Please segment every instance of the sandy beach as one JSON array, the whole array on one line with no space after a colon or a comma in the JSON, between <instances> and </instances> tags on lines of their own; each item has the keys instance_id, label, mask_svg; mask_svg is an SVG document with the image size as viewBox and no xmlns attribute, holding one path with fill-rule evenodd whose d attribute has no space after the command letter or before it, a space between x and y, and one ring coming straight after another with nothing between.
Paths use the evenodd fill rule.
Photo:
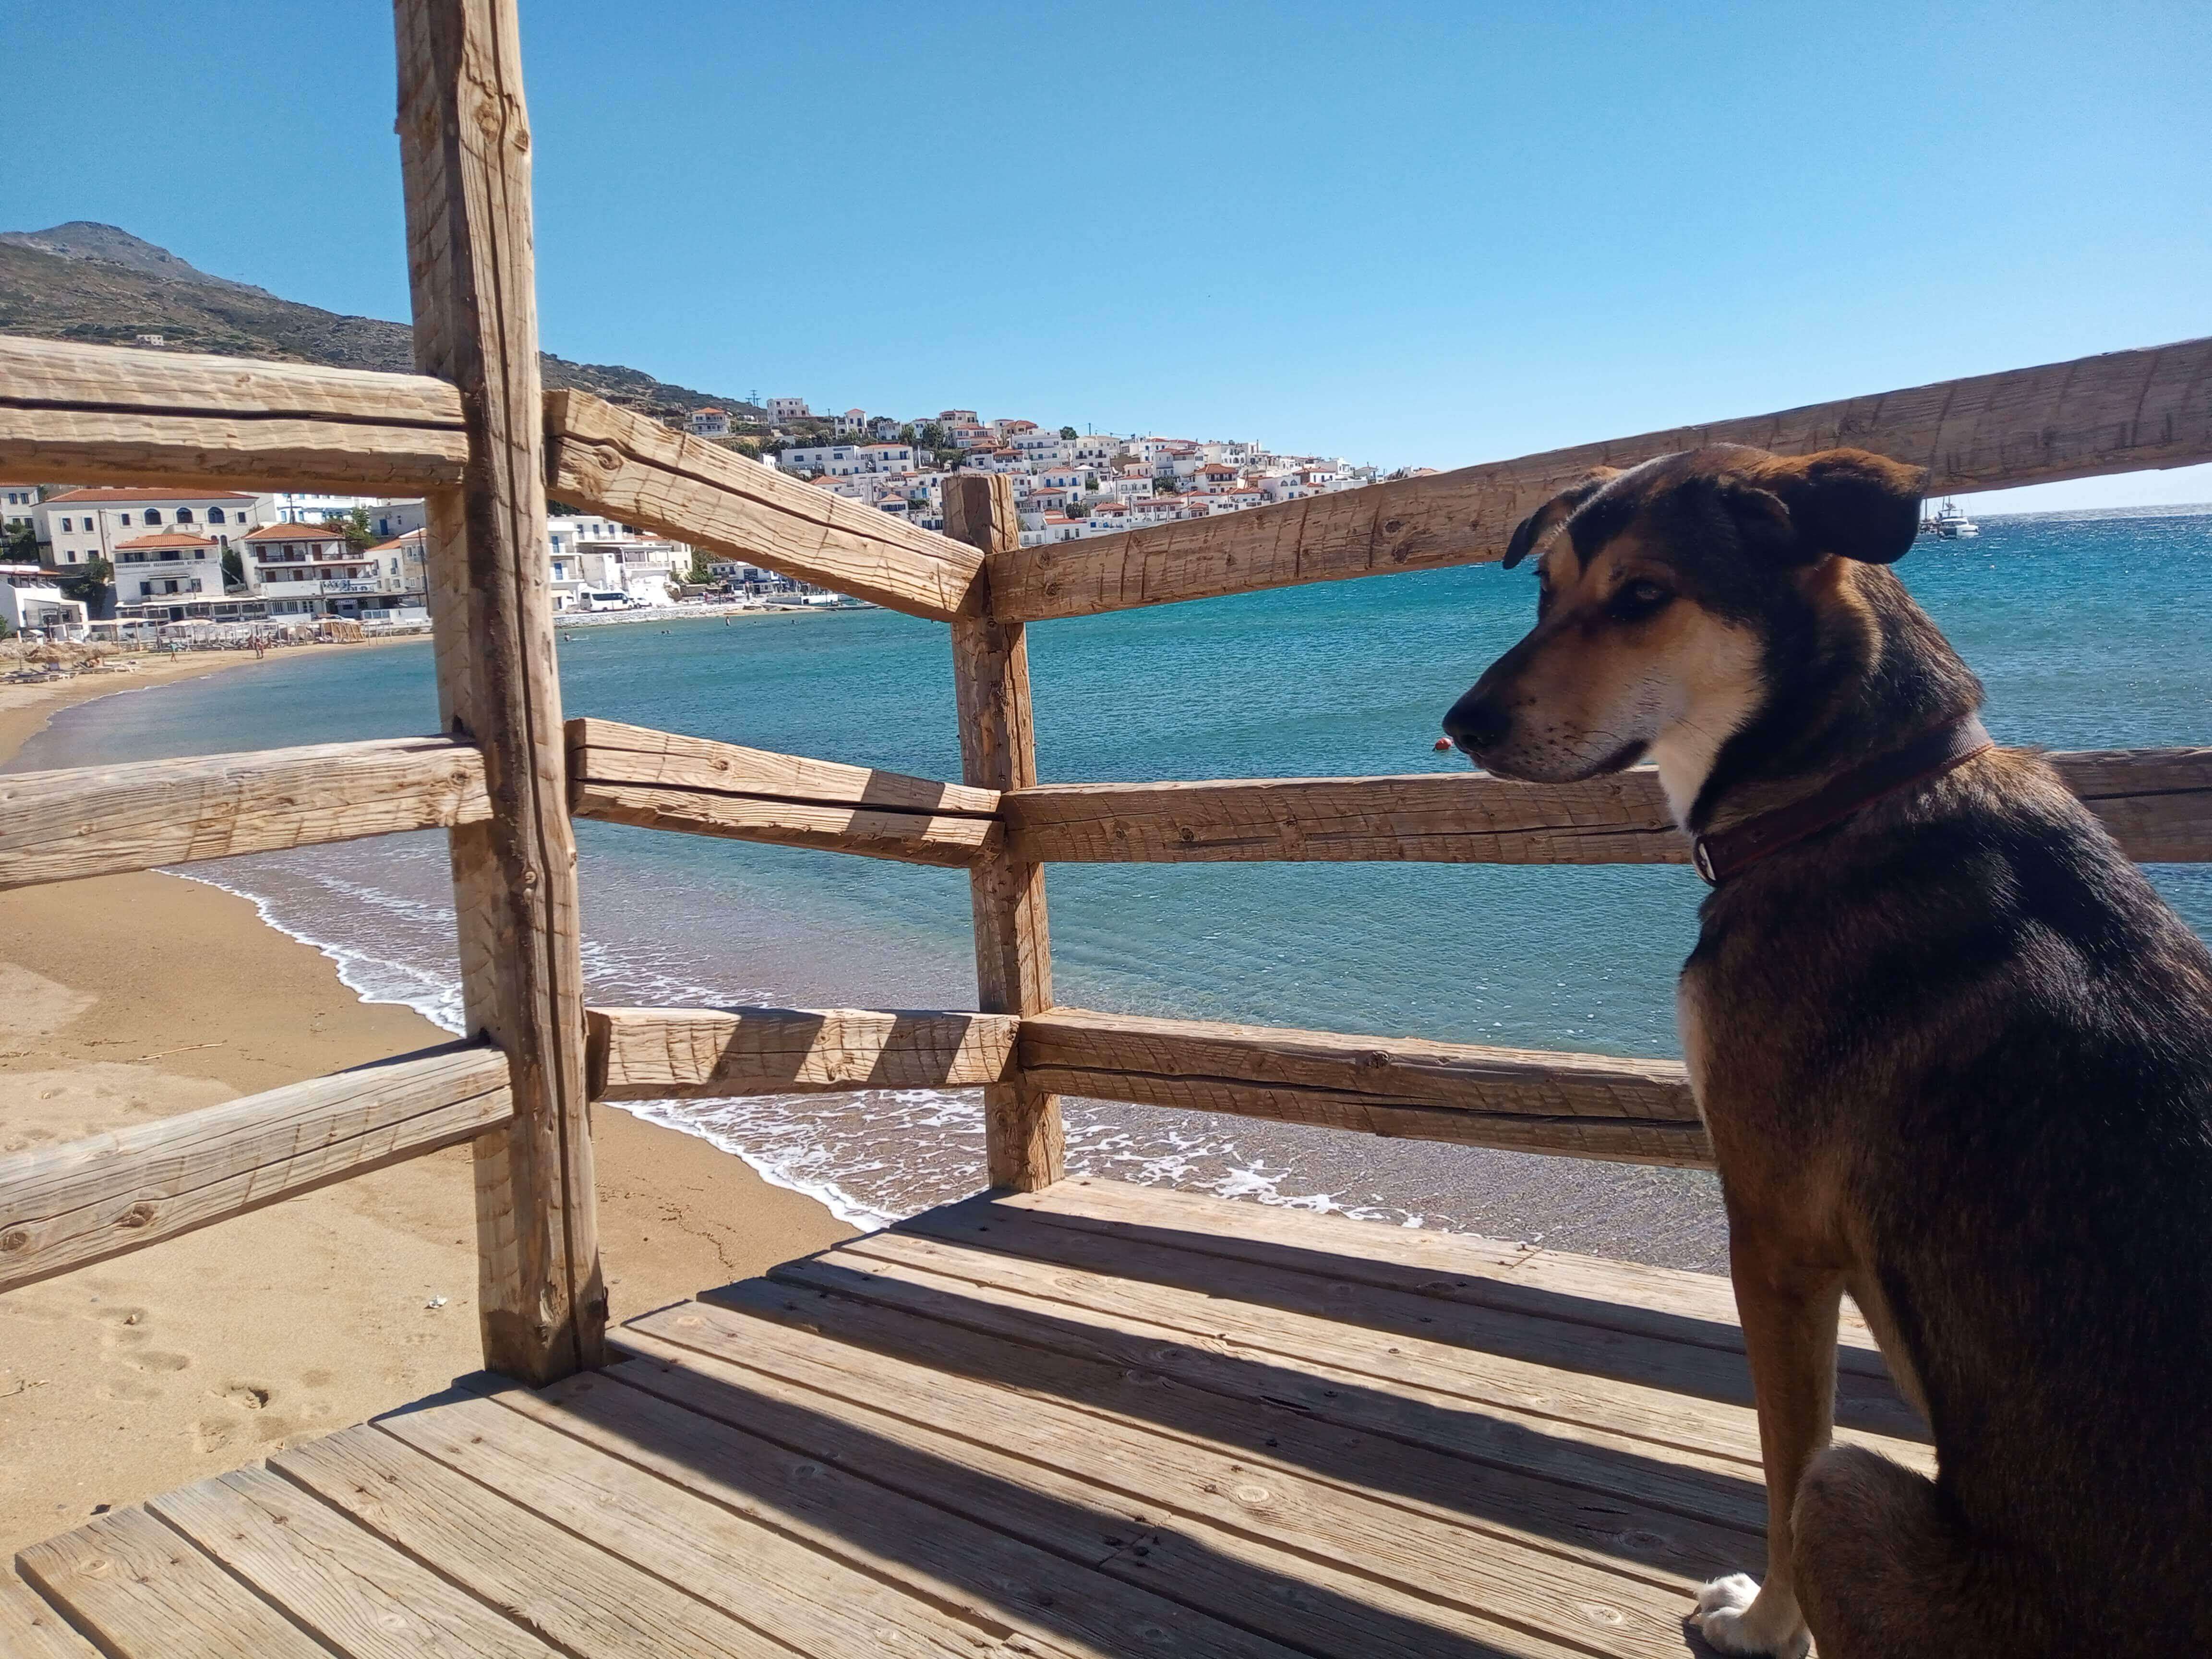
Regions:
<instances>
[{"instance_id":1,"label":"sandy beach","mask_svg":"<svg viewBox=\"0 0 2212 1659\"><path fill-rule=\"evenodd\" d=\"M457 1147L0 1297L0 1558L110 1506L133 1502L434 1391L479 1364L475 1315L476 1255L469 1152ZM148 872L0 894L0 1157L201 1107L447 1040L409 1008L360 1003L324 955L264 924L248 900L180 878ZM602 1249L617 1319L829 1243L851 1231L812 1199L766 1183L741 1161L700 1140L602 1106L595 1114ZM104 695L211 672L252 671L252 659L198 656L42 686L0 686L0 764L60 709Z\"/></svg>"}]
</instances>

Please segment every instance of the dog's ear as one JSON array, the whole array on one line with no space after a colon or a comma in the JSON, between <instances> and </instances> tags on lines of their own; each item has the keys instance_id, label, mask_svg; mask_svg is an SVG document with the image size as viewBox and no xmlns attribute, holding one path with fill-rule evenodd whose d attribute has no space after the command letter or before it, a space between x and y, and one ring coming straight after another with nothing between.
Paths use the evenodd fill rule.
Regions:
<instances>
[{"instance_id":1,"label":"dog's ear","mask_svg":"<svg viewBox=\"0 0 2212 1659\"><path fill-rule=\"evenodd\" d=\"M1620 475L1620 469L1598 466L1557 494L1518 525L1510 537L1502 563L1509 570L1517 566L1559 529L1572 514L1609 480Z\"/></svg>"},{"instance_id":2,"label":"dog's ear","mask_svg":"<svg viewBox=\"0 0 2212 1659\"><path fill-rule=\"evenodd\" d=\"M1734 490L1731 497L1766 497L1782 508L1790 532L1786 549L1775 549L1791 562L1809 563L1828 553L1865 562L1892 563L1911 548L1917 531L1925 474L1919 469L1862 450L1840 448L1802 457L1774 459L1754 475L1751 488ZM1754 539L1764 543L1775 533L1771 511L1760 505L1754 511ZM1745 522L1745 512L1737 507L1739 522Z\"/></svg>"}]
</instances>

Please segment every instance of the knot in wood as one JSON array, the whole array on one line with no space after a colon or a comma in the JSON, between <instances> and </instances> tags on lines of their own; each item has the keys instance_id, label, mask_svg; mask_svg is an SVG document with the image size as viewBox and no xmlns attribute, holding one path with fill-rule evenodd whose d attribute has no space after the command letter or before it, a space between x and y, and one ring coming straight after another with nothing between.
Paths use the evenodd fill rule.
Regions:
<instances>
[{"instance_id":1,"label":"knot in wood","mask_svg":"<svg viewBox=\"0 0 2212 1659\"><path fill-rule=\"evenodd\" d=\"M0 1253L13 1253L25 1249L32 1241L32 1235L27 1230L15 1229L0 1236Z\"/></svg>"},{"instance_id":2,"label":"knot in wood","mask_svg":"<svg viewBox=\"0 0 2212 1659\"><path fill-rule=\"evenodd\" d=\"M622 470L626 459L622 452L610 446L602 446L590 452L592 463L603 472L611 473Z\"/></svg>"},{"instance_id":3,"label":"knot in wood","mask_svg":"<svg viewBox=\"0 0 2212 1659\"><path fill-rule=\"evenodd\" d=\"M131 1229L142 1228L150 1224L155 1218L156 1211L155 1205L149 1201L142 1200L134 1204L117 1218L116 1226Z\"/></svg>"},{"instance_id":4,"label":"knot in wood","mask_svg":"<svg viewBox=\"0 0 2212 1659\"><path fill-rule=\"evenodd\" d=\"M1382 528L1385 534L1396 534L1403 528L1403 520L1394 519L1384 522Z\"/></svg>"}]
</instances>

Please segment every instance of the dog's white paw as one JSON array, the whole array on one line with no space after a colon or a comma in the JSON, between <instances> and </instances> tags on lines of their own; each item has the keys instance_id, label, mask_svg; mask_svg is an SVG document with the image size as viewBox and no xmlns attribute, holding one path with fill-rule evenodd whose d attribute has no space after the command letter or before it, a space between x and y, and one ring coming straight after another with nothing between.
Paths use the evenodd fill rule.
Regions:
<instances>
[{"instance_id":1,"label":"dog's white paw","mask_svg":"<svg viewBox=\"0 0 2212 1659\"><path fill-rule=\"evenodd\" d=\"M1759 1659L1804 1659L1810 1648L1810 1638L1795 1606L1787 1608L1785 1628L1771 1628L1784 1622L1771 1616L1778 1610L1771 1603L1761 1607L1759 1583L1747 1575L1740 1573L1713 1580L1700 1587L1696 1605L1696 1623L1707 1643L1719 1653L1734 1656L1756 1656Z\"/></svg>"}]
</instances>

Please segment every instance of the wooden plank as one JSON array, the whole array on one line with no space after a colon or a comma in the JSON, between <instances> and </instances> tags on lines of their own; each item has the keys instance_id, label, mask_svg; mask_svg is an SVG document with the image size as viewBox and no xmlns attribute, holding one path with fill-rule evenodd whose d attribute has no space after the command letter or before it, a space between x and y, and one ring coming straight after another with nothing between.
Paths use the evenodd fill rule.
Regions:
<instances>
[{"instance_id":1,"label":"wooden plank","mask_svg":"<svg viewBox=\"0 0 2212 1659\"><path fill-rule=\"evenodd\" d=\"M606 403L586 392L563 389L546 395L549 477L559 500L908 614L943 621L980 606L981 556L955 542Z\"/></svg>"},{"instance_id":2,"label":"wooden plank","mask_svg":"<svg viewBox=\"0 0 2212 1659\"><path fill-rule=\"evenodd\" d=\"M568 816L546 527L542 401L532 253L530 135L522 89L514 0L396 0L400 134L417 368L459 387L470 447L465 488L428 495L429 571L441 717L447 730L472 737L483 750L491 819L451 830L465 1021L509 1055L516 1114L507 1132L477 1143L480 1319L487 1365L536 1382L600 1361L607 1298L599 1255L583 1044L583 1002L574 842Z\"/></svg>"},{"instance_id":3,"label":"wooden plank","mask_svg":"<svg viewBox=\"0 0 2212 1659\"><path fill-rule=\"evenodd\" d=\"M590 717L578 717L567 722L572 777L602 783L622 783L708 793L742 794L823 805L846 805L943 817L994 817L999 809L999 792L673 733Z\"/></svg>"},{"instance_id":4,"label":"wooden plank","mask_svg":"<svg viewBox=\"0 0 2212 1659\"><path fill-rule=\"evenodd\" d=\"M1628 1420L1602 1416L1609 1409L1636 1414L1654 1437L1732 1455L1750 1422L1753 1395L1748 1368L1741 1355L1475 1304L1458 1304L1279 1267L1041 1224L996 1206L967 1202L923 1213L886 1233L854 1241L842 1250L1004 1283L1035 1285L1055 1273L1105 1304L1139 1312L1149 1297L1201 1314L1205 1328L1255 1349L1290 1354L1338 1352L1347 1364L1448 1389L1461 1377L1487 1376L1483 1387L1510 1397L1550 1390L1552 1409L1589 1424L1608 1421L1635 1433ZM1886 1379L1843 1372L1837 1389L1835 1421L1846 1428L1905 1441L1926 1442L1928 1429ZM1009 1269L984 1255L1018 1257L1024 1266ZM1715 1417L1707 1404L1738 1409Z\"/></svg>"},{"instance_id":5,"label":"wooden plank","mask_svg":"<svg viewBox=\"0 0 2212 1659\"><path fill-rule=\"evenodd\" d=\"M1004 1623L975 1620L889 1583L873 1562L860 1569L754 1522L484 1397L380 1419L380 1426L409 1446L561 1527L564 1530L748 1623L804 1655L906 1655L916 1659L975 1659L980 1650L999 1650Z\"/></svg>"},{"instance_id":6,"label":"wooden plank","mask_svg":"<svg viewBox=\"0 0 2212 1659\"><path fill-rule=\"evenodd\" d=\"M640 1100L849 1091L981 1086L1003 1079L1012 1065L1018 1021L1013 1017L967 1012L740 1007L726 1009L592 1009L587 1012L593 1099Z\"/></svg>"},{"instance_id":7,"label":"wooden plank","mask_svg":"<svg viewBox=\"0 0 2212 1659\"><path fill-rule=\"evenodd\" d=\"M1002 839L999 824L987 817L934 816L865 807L830 805L574 779L571 783L572 816L669 831L826 850L935 866L971 866Z\"/></svg>"},{"instance_id":8,"label":"wooden plank","mask_svg":"<svg viewBox=\"0 0 2212 1659\"><path fill-rule=\"evenodd\" d=\"M716 1289L707 1300L641 1316L614 1333L617 1344L632 1347L640 1331L781 1376L785 1348L758 1329L763 1320L787 1327L812 1346L803 1352L821 1366L860 1365L853 1350L958 1378L971 1379L1045 1403L1048 1416L1063 1407L1132 1426L1255 1469L1274 1468L1425 1516L1504 1535L1658 1584L1678 1584L1758 1562L1763 1545L1756 1531L1660 1510L1618 1492L1597 1505L1586 1492L1519 1468L1471 1460L1443 1441L1416 1446L1336 1424L1262 1397L1227 1399L1160 1374L994 1335L861 1299L757 1279ZM717 1321L721 1309L748 1316L731 1341ZM965 1416L938 1413L928 1420L951 1432Z\"/></svg>"},{"instance_id":9,"label":"wooden plank","mask_svg":"<svg viewBox=\"0 0 2212 1659\"><path fill-rule=\"evenodd\" d=\"M1439 1638L1492 1653L1679 1655L1686 1580L1652 1583L1524 1542L1346 1494L1277 1468L1261 1470L1134 1427L851 1349L831 1360L834 1346L695 1304L643 1321L657 1330L697 1320L679 1341L626 1328L617 1340L641 1347L647 1363L617 1369L622 1380L729 1422L762 1397L793 1410L802 1449L1062 1553L1093 1544L1099 1512L1115 1513L1147 1533L1142 1551L1119 1550L1098 1564L1102 1571L1309 1651L1358 1654L1407 1651ZM985 1477L980 1492L935 1478L947 1466ZM775 1350L752 1365L755 1338Z\"/></svg>"},{"instance_id":10,"label":"wooden plank","mask_svg":"<svg viewBox=\"0 0 2212 1659\"><path fill-rule=\"evenodd\" d=\"M1382 1224L1274 1205L1225 1200L1209 1195L1089 1177L1075 1177L1041 1194L1004 1194L996 1202L1046 1224L1143 1239L1204 1255L1218 1255L1324 1273L1334 1279L1506 1309L1739 1353L1744 1351L1731 1284L1726 1277L1565 1253L1522 1243ZM1887 1368L1865 1324L1847 1299L1842 1310L1839 1364L1866 1376L1887 1376Z\"/></svg>"},{"instance_id":11,"label":"wooden plank","mask_svg":"<svg viewBox=\"0 0 2212 1659\"><path fill-rule=\"evenodd\" d=\"M459 400L452 387L426 377L7 337L0 337L0 471L13 476L64 477L83 483L161 481L181 487L415 491L458 481L467 455Z\"/></svg>"},{"instance_id":12,"label":"wooden plank","mask_svg":"<svg viewBox=\"0 0 2212 1659\"><path fill-rule=\"evenodd\" d=\"M1613 776L1567 784L1525 784L1476 774L1042 786L1010 792L1001 802L1012 857L1047 862L1419 861L1532 864L1687 864L1687 842L1676 828L1653 769L1638 767ZM2212 748L2060 752L2047 757L2133 859L2146 862L2212 860Z\"/></svg>"},{"instance_id":13,"label":"wooden plank","mask_svg":"<svg viewBox=\"0 0 2212 1659\"><path fill-rule=\"evenodd\" d=\"M1024 1074L1060 1094L1128 1101L1404 1138L1683 1167L1711 1167L1713 1157L1680 1063L1134 1017L1054 1007L1023 1018L1018 1056Z\"/></svg>"},{"instance_id":14,"label":"wooden plank","mask_svg":"<svg viewBox=\"0 0 2212 1659\"><path fill-rule=\"evenodd\" d=\"M97 1659L96 1650L52 1607L8 1569L0 1568L0 1651L14 1659Z\"/></svg>"},{"instance_id":15,"label":"wooden plank","mask_svg":"<svg viewBox=\"0 0 2212 1659\"><path fill-rule=\"evenodd\" d=\"M481 755L471 744L453 738L429 737L315 745L173 760L0 775L0 889L422 829L480 822L489 816Z\"/></svg>"},{"instance_id":16,"label":"wooden plank","mask_svg":"<svg viewBox=\"0 0 2212 1659\"><path fill-rule=\"evenodd\" d=\"M1023 627L981 615L955 618L951 632L964 782L1002 793L1036 784L1033 714ZM969 867L980 1006L987 1012L1028 1015L1053 1006L1050 956L1043 868L1035 861L1012 857L1002 847L988 852ZM1065 1138L1058 1096L1017 1073L1006 1081L987 1086L984 1096L988 1177L992 1186L1025 1191L1047 1188L1065 1172ZM948 478L943 488L948 535L994 556L1019 544L1012 480L995 476Z\"/></svg>"},{"instance_id":17,"label":"wooden plank","mask_svg":"<svg viewBox=\"0 0 2212 1659\"><path fill-rule=\"evenodd\" d=\"M781 1265L770 1282L805 1299L792 1316L846 1334L853 1319L820 1298L833 1298L975 1334L994 1343L1019 1345L1115 1368L1143 1383L1159 1379L1222 1398L1238 1409L1264 1408L1410 1446L1423 1453L1540 1478L1597 1496L1606 1513L1626 1503L1746 1531L1763 1532L1767 1511L1760 1469L1747 1458L1679 1445L1662 1446L1611 1426L1586 1424L1488 1399L1473 1409L1466 1398L1399 1379L1382 1388L1368 1376L1309 1355L1291 1360L1236 1347L1218 1337L1095 1306L1075 1307L1020 1291L837 1251Z\"/></svg>"},{"instance_id":18,"label":"wooden plank","mask_svg":"<svg viewBox=\"0 0 2212 1659\"><path fill-rule=\"evenodd\" d=\"M131 1508L100 1517L68 1534L24 1548L15 1560L25 1577L113 1659L330 1659L330 1653L179 1534L142 1510Z\"/></svg>"},{"instance_id":19,"label":"wooden plank","mask_svg":"<svg viewBox=\"0 0 2212 1659\"><path fill-rule=\"evenodd\" d=\"M1589 444L1279 505L1072 542L995 552L988 562L993 613L1006 622L1033 621L1304 583L1483 562L1499 557L1515 526L1566 484L1599 465L1620 466L1708 444L1740 443L1792 455L1850 445L1926 468L1928 494L1958 493L2212 461L2212 403L2202 391L2212 366L2212 337L1981 376Z\"/></svg>"},{"instance_id":20,"label":"wooden plank","mask_svg":"<svg viewBox=\"0 0 2212 1659\"><path fill-rule=\"evenodd\" d=\"M352 1659L558 1659L558 1651L314 1499L298 1486L264 1469L252 1468L202 1482L151 1500L147 1507L303 1628Z\"/></svg>"},{"instance_id":21,"label":"wooden plank","mask_svg":"<svg viewBox=\"0 0 2212 1659\"><path fill-rule=\"evenodd\" d=\"M447 1047L281 1088L217 1106L118 1129L61 1146L0 1157L0 1292L137 1249L330 1184L495 1130L512 1116L505 1057L485 1047Z\"/></svg>"},{"instance_id":22,"label":"wooden plank","mask_svg":"<svg viewBox=\"0 0 2212 1659\"><path fill-rule=\"evenodd\" d=\"M787 1406L767 1391L724 1392L717 1404L729 1414L719 1420L632 1385L633 1365L571 1378L538 1395L516 1389L499 1395L501 1403L747 1517L759 1520L817 1550L872 1569L896 1584L1008 1632L1010 1647L1042 1644L1053 1652L1108 1657L1157 1652L1167 1659L1290 1659L1286 1649L1095 1571L1096 1564L1143 1543L1146 1534L1106 1510L1063 1519L1059 1532L1088 1526L1081 1562L997 1528L980 1525L944 1506L955 1485L988 1493L1010 1514L1040 1525L1039 1506L1021 1492L939 1459L926 1460L936 1482L927 1503L862 1477L848 1467L864 1454L895 1455L895 1443L864 1446L849 1432L841 1434L836 1455L823 1455L817 1437L828 1424L816 1411Z\"/></svg>"},{"instance_id":23,"label":"wooden plank","mask_svg":"<svg viewBox=\"0 0 2212 1659\"><path fill-rule=\"evenodd\" d=\"M1686 863L1688 854L1652 768L1637 768L1613 776L1566 785L1525 784L1474 773L1401 776L1052 785L1010 792L1001 805L1012 854L1044 862L1383 861L1530 863Z\"/></svg>"},{"instance_id":24,"label":"wooden plank","mask_svg":"<svg viewBox=\"0 0 2212 1659\"><path fill-rule=\"evenodd\" d=\"M1610 1518L1607 1524L1639 1534L1626 1556L1562 1540L1589 1531L1583 1502L1562 1486L1492 1474L1479 1504L1465 1488L1425 1482L1407 1468L1387 1474L1449 1500L1404 1503L1395 1488L1328 1481L1276 1447L1261 1455L1165 1431L1149 1419L1098 1413L1037 1390L1012 1392L995 1366L969 1376L835 1340L784 1319L753 1317L725 1303L676 1304L624 1325L617 1340L663 1363L694 1366L745 1393L768 1389L829 1416L854 1408L888 1421L862 1422L872 1432L1079 1504L1103 1495L1133 1501L1148 1522L1244 1530L1304 1554L1357 1561L1364 1572L1454 1601L1472 1613L1515 1602L1523 1587L1570 1599L1529 1624L1571 1644L1587 1638L1592 1626L1574 1601L1656 1589L1665 1599L1641 1598L1679 1644L1679 1595L1759 1545L1734 1529L1686 1528L1658 1548L1640 1529L1677 1524L1652 1512ZM1385 1464L1421 1462L1395 1444L1367 1439L1365 1448ZM668 1388L652 1371L617 1373L657 1393ZM704 1389L698 1409L728 1410ZM1005 1362L1019 1370L1028 1350L1014 1349ZM1698 1547L1686 1557L1680 1533L1693 1535ZM1477 1577L1454 1583L1468 1561Z\"/></svg>"},{"instance_id":25,"label":"wooden plank","mask_svg":"<svg viewBox=\"0 0 2212 1659\"><path fill-rule=\"evenodd\" d=\"M269 1467L389 1544L498 1609L529 1632L576 1659L635 1659L642 1655L683 1654L686 1659L790 1659L790 1650L756 1628L567 1533L563 1529L368 1425L363 1425L271 1457Z\"/></svg>"}]
</instances>

